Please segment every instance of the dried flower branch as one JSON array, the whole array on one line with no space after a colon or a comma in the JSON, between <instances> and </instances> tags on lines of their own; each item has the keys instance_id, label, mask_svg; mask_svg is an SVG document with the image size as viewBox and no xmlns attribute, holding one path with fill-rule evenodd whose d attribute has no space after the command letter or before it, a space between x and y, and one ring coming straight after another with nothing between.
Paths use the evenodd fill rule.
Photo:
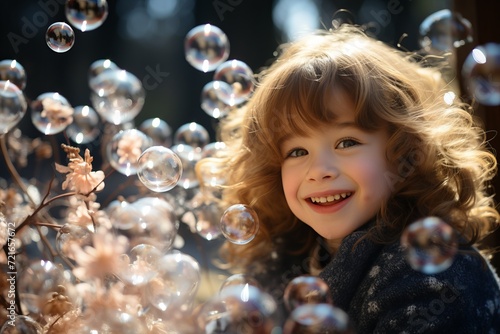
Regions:
<instances>
[{"instance_id":1,"label":"dried flower branch","mask_svg":"<svg viewBox=\"0 0 500 334\"><path fill-rule=\"evenodd\" d=\"M62 148L67 154L69 161L68 166L64 166L56 163L55 165L58 172L67 174L65 180L62 185L62 190L69 189L83 195L87 195L94 191L101 191L104 187L103 181L105 176L103 171L92 171L92 164L93 158L87 148L85 151L85 158L82 158L79 154L79 149L77 148L62 144Z\"/></svg>"}]
</instances>

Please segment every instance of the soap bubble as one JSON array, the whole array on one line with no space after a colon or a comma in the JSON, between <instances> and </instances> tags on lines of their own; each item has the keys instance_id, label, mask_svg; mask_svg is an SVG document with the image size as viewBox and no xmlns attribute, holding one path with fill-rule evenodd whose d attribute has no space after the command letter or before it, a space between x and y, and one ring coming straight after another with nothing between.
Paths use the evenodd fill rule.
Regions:
<instances>
[{"instance_id":1,"label":"soap bubble","mask_svg":"<svg viewBox=\"0 0 500 334\"><path fill-rule=\"evenodd\" d=\"M462 69L462 75L470 94L480 103L484 105L493 106L500 105L500 44L492 43L478 46L472 50L465 60Z\"/></svg>"},{"instance_id":2,"label":"soap bubble","mask_svg":"<svg viewBox=\"0 0 500 334\"><path fill-rule=\"evenodd\" d=\"M137 174L140 181L149 189L156 192L164 192L169 190L176 186L183 173L183 166L180 158L171 150L163 146L152 146L145 150L139 157L138 162Z\"/></svg>"},{"instance_id":3,"label":"soap bubble","mask_svg":"<svg viewBox=\"0 0 500 334\"><path fill-rule=\"evenodd\" d=\"M196 187L199 185L199 181L196 175L195 169L196 163L201 159L201 155L194 147L187 145L181 144L171 146L171 150L180 158L182 165L182 174L178 182L179 185L185 189L191 189Z\"/></svg>"},{"instance_id":4,"label":"soap bubble","mask_svg":"<svg viewBox=\"0 0 500 334\"><path fill-rule=\"evenodd\" d=\"M170 147L172 144L172 130L168 123L161 119L157 117L151 118L144 120L140 125L138 129L147 135L153 140L153 144L161 146Z\"/></svg>"},{"instance_id":5,"label":"soap bubble","mask_svg":"<svg viewBox=\"0 0 500 334\"><path fill-rule=\"evenodd\" d=\"M96 87L94 87L91 85L99 83L94 80L98 75L107 70L120 70L120 68L113 62L109 59L99 59L95 61L89 66L88 73L88 80L92 90L95 90Z\"/></svg>"},{"instance_id":6,"label":"soap bubble","mask_svg":"<svg viewBox=\"0 0 500 334\"><path fill-rule=\"evenodd\" d=\"M107 157L111 166L121 173L127 176L137 173L137 169L140 167L138 160L141 155L146 149L150 147L152 141L150 138L140 131L135 129L128 129L115 134L107 145Z\"/></svg>"},{"instance_id":7,"label":"soap bubble","mask_svg":"<svg viewBox=\"0 0 500 334\"><path fill-rule=\"evenodd\" d=\"M106 0L67 0L65 7L65 15L70 24L83 32L93 30L101 26L107 18L108 12L108 5Z\"/></svg>"},{"instance_id":8,"label":"soap bubble","mask_svg":"<svg viewBox=\"0 0 500 334\"><path fill-rule=\"evenodd\" d=\"M277 333L281 333L276 301L267 293L255 286L247 285L243 287L236 285L225 288L202 305L196 314L196 322L200 333Z\"/></svg>"},{"instance_id":9,"label":"soap bubble","mask_svg":"<svg viewBox=\"0 0 500 334\"><path fill-rule=\"evenodd\" d=\"M444 9L436 12L427 17L421 24L419 28L420 40L420 44L424 50L432 52L434 51L441 52L447 52L452 50L472 41L472 26L470 22L459 14L451 11L448 9Z\"/></svg>"},{"instance_id":10,"label":"soap bubble","mask_svg":"<svg viewBox=\"0 0 500 334\"><path fill-rule=\"evenodd\" d=\"M40 260L32 262L27 266L22 269L22 271L18 277L18 290L22 300L30 301L23 304L29 312L35 314L39 313L47 300L51 298L52 293L59 291L59 286L64 286L68 281L61 266L49 261Z\"/></svg>"},{"instance_id":11,"label":"soap bubble","mask_svg":"<svg viewBox=\"0 0 500 334\"><path fill-rule=\"evenodd\" d=\"M116 125L133 120L142 109L145 99L145 91L140 80L136 76L125 70L113 70L109 69L102 72L90 81L90 87L92 88L91 99L94 108L105 120Z\"/></svg>"},{"instance_id":12,"label":"soap bubble","mask_svg":"<svg viewBox=\"0 0 500 334\"><path fill-rule=\"evenodd\" d=\"M195 27L189 31L185 38L184 47L186 60L195 68L206 73L214 70L228 58L229 54L229 42L224 32L219 28L210 24L206 24Z\"/></svg>"},{"instance_id":13,"label":"soap bubble","mask_svg":"<svg viewBox=\"0 0 500 334\"><path fill-rule=\"evenodd\" d=\"M207 200L205 201L201 201L198 203L190 210L193 215L195 220L194 225L197 234L207 240L211 240L215 239L219 237L221 233L220 224L220 219L222 212L217 202Z\"/></svg>"},{"instance_id":14,"label":"soap bubble","mask_svg":"<svg viewBox=\"0 0 500 334\"><path fill-rule=\"evenodd\" d=\"M316 333L354 334L355 332L354 328L347 314L341 309L329 304L319 303L321 304L307 304L301 305L294 309L287 319L283 329L283 334Z\"/></svg>"},{"instance_id":15,"label":"soap bubble","mask_svg":"<svg viewBox=\"0 0 500 334\"><path fill-rule=\"evenodd\" d=\"M119 277L128 283L137 286L143 285L151 281L158 273L156 267L163 254L154 246L146 244L139 244L132 248L128 254L124 254L122 260L127 262L128 265L125 270L119 273Z\"/></svg>"},{"instance_id":16,"label":"soap bubble","mask_svg":"<svg viewBox=\"0 0 500 334\"><path fill-rule=\"evenodd\" d=\"M21 121L25 114L27 109L27 103L23 93L16 85L9 81L0 81L0 135L7 133Z\"/></svg>"},{"instance_id":17,"label":"soap bubble","mask_svg":"<svg viewBox=\"0 0 500 334\"><path fill-rule=\"evenodd\" d=\"M39 323L29 316L23 315L15 315L15 326L12 325L10 321L5 321L5 322L0 329L0 334L40 334L44 332L43 328L41 327Z\"/></svg>"},{"instance_id":18,"label":"soap bubble","mask_svg":"<svg viewBox=\"0 0 500 334\"><path fill-rule=\"evenodd\" d=\"M407 261L413 269L428 274L435 274L443 271L447 269L452 265L454 257L457 251L457 237L452 227L437 217L427 217L413 223L406 228L401 237L401 244L406 250Z\"/></svg>"},{"instance_id":19,"label":"soap bubble","mask_svg":"<svg viewBox=\"0 0 500 334\"><path fill-rule=\"evenodd\" d=\"M207 130L201 125L195 122L191 122L183 125L178 128L174 135L174 144L177 145L181 144L190 146L196 149L197 152L201 152L201 150L204 146L210 142L209 134Z\"/></svg>"},{"instance_id":20,"label":"soap bubble","mask_svg":"<svg viewBox=\"0 0 500 334\"><path fill-rule=\"evenodd\" d=\"M26 86L27 79L25 69L20 63L15 60L7 59L0 61L0 81L9 81L17 86L20 90L24 90Z\"/></svg>"},{"instance_id":21,"label":"soap bubble","mask_svg":"<svg viewBox=\"0 0 500 334\"><path fill-rule=\"evenodd\" d=\"M201 108L210 116L217 119L225 117L229 112L231 110L231 106L222 101L218 96L227 96L231 94L231 87L228 83L221 81L211 81L204 86L202 90L201 97ZM226 89L222 93L217 91L222 89Z\"/></svg>"},{"instance_id":22,"label":"soap bubble","mask_svg":"<svg viewBox=\"0 0 500 334\"><path fill-rule=\"evenodd\" d=\"M142 197L131 203L124 201L113 201L106 210L113 226L123 235L129 239L131 248L141 244L145 244L153 246L163 253L166 253L171 247L177 235L179 224L173 208L165 199L156 197Z\"/></svg>"},{"instance_id":23,"label":"soap bubble","mask_svg":"<svg viewBox=\"0 0 500 334\"><path fill-rule=\"evenodd\" d=\"M253 240L259 229L259 220L255 211L249 206L242 204L235 204L226 209L223 214L220 221L222 234L224 235L227 240L235 244L246 244Z\"/></svg>"},{"instance_id":24,"label":"soap bubble","mask_svg":"<svg viewBox=\"0 0 500 334\"><path fill-rule=\"evenodd\" d=\"M201 278L201 274L198 262L192 257L179 251L173 251L163 256L157 263L158 275L153 278L146 287L146 296L150 303L157 308L162 311L174 309L186 309L191 307L199 287Z\"/></svg>"},{"instance_id":25,"label":"soap bubble","mask_svg":"<svg viewBox=\"0 0 500 334\"><path fill-rule=\"evenodd\" d=\"M73 118L74 110L68 101L65 97L56 92L48 92L40 95L31 103L31 117L33 125L41 132L47 135L51 135L62 132L67 126L73 122Z\"/></svg>"},{"instance_id":26,"label":"soap bubble","mask_svg":"<svg viewBox=\"0 0 500 334\"><path fill-rule=\"evenodd\" d=\"M231 90L227 93L227 89L220 89L216 90L219 99L230 106L238 105L246 101L252 93L254 88L254 74L250 67L245 63L239 60L234 59L225 62L218 67L215 72L213 78L214 81L223 81L230 85Z\"/></svg>"},{"instance_id":27,"label":"soap bubble","mask_svg":"<svg viewBox=\"0 0 500 334\"><path fill-rule=\"evenodd\" d=\"M66 258L74 260L71 249L72 245L76 245L82 248L88 245L92 245L93 241L93 232L89 227L83 226L68 223L60 227L56 236L56 249L60 255Z\"/></svg>"},{"instance_id":28,"label":"soap bubble","mask_svg":"<svg viewBox=\"0 0 500 334\"><path fill-rule=\"evenodd\" d=\"M331 304L332 302L329 287L320 277L304 275L295 278L288 283L284 291L284 299L285 305L290 312L299 306L305 304L318 304L322 303Z\"/></svg>"},{"instance_id":29,"label":"soap bubble","mask_svg":"<svg viewBox=\"0 0 500 334\"><path fill-rule=\"evenodd\" d=\"M50 49L56 52L61 53L66 52L72 48L74 44L75 38L74 32L70 25L66 23L62 22L56 22L49 26L46 32L46 42Z\"/></svg>"},{"instance_id":30,"label":"soap bubble","mask_svg":"<svg viewBox=\"0 0 500 334\"><path fill-rule=\"evenodd\" d=\"M332 17L332 27L333 29L337 29L341 26L345 24L349 24L350 25L354 24L355 20L353 13L348 10L344 9L340 9L335 12Z\"/></svg>"},{"instance_id":31,"label":"soap bubble","mask_svg":"<svg viewBox=\"0 0 500 334\"><path fill-rule=\"evenodd\" d=\"M74 108L73 121L67 128L66 131L67 135L77 144L86 144L91 142L99 136L100 132L99 123L100 125L100 119L97 113L93 108L89 106L84 105L82 106L78 106Z\"/></svg>"}]
</instances>

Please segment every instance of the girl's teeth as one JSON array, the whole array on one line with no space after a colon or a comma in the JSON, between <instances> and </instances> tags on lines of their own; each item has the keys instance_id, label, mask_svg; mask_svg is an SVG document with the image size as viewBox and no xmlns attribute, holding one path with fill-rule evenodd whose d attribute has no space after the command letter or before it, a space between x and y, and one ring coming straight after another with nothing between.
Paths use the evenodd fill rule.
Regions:
<instances>
[{"instance_id":1,"label":"girl's teeth","mask_svg":"<svg viewBox=\"0 0 500 334\"><path fill-rule=\"evenodd\" d=\"M352 194L349 192L345 193L338 194L332 195L330 195L326 197L311 197L311 201L314 203L325 203L337 201L341 199L341 198L344 199L350 196Z\"/></svg>"}]
</instances>

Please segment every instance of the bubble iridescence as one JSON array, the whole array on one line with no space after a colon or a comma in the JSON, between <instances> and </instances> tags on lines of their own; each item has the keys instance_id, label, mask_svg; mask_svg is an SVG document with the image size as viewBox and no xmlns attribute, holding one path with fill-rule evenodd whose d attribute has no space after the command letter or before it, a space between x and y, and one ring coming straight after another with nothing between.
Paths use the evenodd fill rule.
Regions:
<instances>
[{"instance_id":1,"label":"bubble iridescence","mask_svg":"<svg viewBox=\"0 0 500 334\"><path fill-rule=\"evenodd\" d=\"M230 106L235 106L246 102L253 92L254 86L254 74L250 67L245 63L237 59L233 59L225 62L218 67L215 72L213 77L213 81L221 81L227 83L230 89L220 89L216 90L219 99Z\"/></svg>"},{"instance_id":2,"label":"bubble iridescence","mask_svg":"<svg viewBox=\"0 0 500 334\"><path fill-rule=\"evenodd\" d=\"M481 104L489 106L495 106L500 105L500 44L496 43L488 43L474 48L465 60L462 69L462 76L467 87L468 92Z\"/></svg>"},{"instance_id":3,"label":"bubble iridescence","mask_svg":"<svg viewBox=\"0 0 500 334\"><path fill-rule=\"evenodd\" d=\"M428 16L420 25L419 30L420 38L419 42L423 49L431 53L448 52L465 44L472 42L473 38L472 30L472 26L470 22L459 14L448 9L442 9Z\"/></svg>"},{"instance_id":4,"label":"bubble iridescence","mask_svg":"<svg viewBox=\"0 0 500 334\"><path fill-rule=\"evenodd\" d=\"M96 29L102 25L108 16L108 5L106 0L67 0L65 7L65 14L68 21L71 25L83 32Z\"/></svg>"},{"instance_id":5,"label":"bubble iridescence","mask_svg":"<svg viewBox=\"0 0 500 334\"><path fill-rule=\"evenodd\" d=\"M253 240L257 233L259 228L259 219L254 209L247 205L241 204L235 204L226 209L221 217L220 224L222 233L227 240L235 244L246 244Z\"/></svg>"},{"instance_id":6,"label":"bubble iridescence","mask_svg":"<svg viewBox=\"0 0 500 334\"><path fill-rule=\"evenodd\" d=\"M452 264L458 248L457 236L452 227L437 217L427 217L416 221L406 228L401 237L401 245L405 248L407 263L415 270L427 274L434 274L439 273L449 268Z\"/></svg>"},{"instance_id":7,"label":"bubble iridescence","mask_svg":"<svg viewBox=\"0 0 500 334\"><path fill-rule=\"evenodd\" d=\"M24 90L26 86L27 79L25 69L18 61L10 59L7 59L0 61L0 81L9 81L16 85L20 90Z\"/></svg>"},{"instance_id":8,"label":"bubble iridescence","mask_svg":"<svg viewBox=\"0 0 500 334\"><path fill-rule=\"evenodd\" d=\"M46 42L50 49L58 53L63 53L69 51L73 46L75 41L75 37L74 32L70 25L64 22L57 22L50 25L47 30L45 36Z\"/></svg>"},{"instance_id":9,"label":"bubble iridescence","mask_svg":"<svg viewBox=\"0 0 500 334\"><path fill-rule=\"evenodd\" d=\"M149 189L156 192L163 192L168 191L177 185L183 173L183 166L181 160L178 155L168 148L163 146L152 146L145 150L138 159L138 163L137 174L140 181Z\"/></svg>"},{"instance_id":10,"label":"bubble iridescence","mask_svg":"<svg viewBox=\"0 0 500 334\"><path fill-rule=\"evenodd\" d=\"M332 303L329 287L320 277L304 275L295 278L288 283L284 291L284 298L285 305L289 311L292 311L300 305L309 304L317 304L324 303L328 304Z\"/></svg>"},{"instance_id":11,"label":"bubble iridescence","mask_svg":"<svg viewBox=\"0 0 500 334\"><path fill-rule=\"evenodd\" d=\"M0 134L4 134L7 133L21 121L25 114L27 109L27 103L23 93L15 84L9 81L0 81Z\"/></svg>"},{"instance_id":12,"label":"bubble iridescence","mask_svg":"<svg viewBox=\"0 0 500 334\"><path fill-rule=\"evenodd\" d=\"M190 30L185 37L184 47L186 60L195 68L204 72L209 72L214 70L228 58L229 54L229 42L225 33L219 28L213 25L206 24L197 26Z\"/></svg>"}]
</instances>

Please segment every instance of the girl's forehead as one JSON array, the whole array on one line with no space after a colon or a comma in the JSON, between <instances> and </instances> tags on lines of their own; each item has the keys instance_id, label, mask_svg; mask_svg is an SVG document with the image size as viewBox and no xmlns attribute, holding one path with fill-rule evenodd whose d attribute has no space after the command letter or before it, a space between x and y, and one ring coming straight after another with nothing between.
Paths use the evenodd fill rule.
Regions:
<instances>
[{"instance_id":1,"label":"girl's forehead","mask_svg":"<svg viewBox=\"0 0 500 334\"><path fill-rule=\"evenodd\" d=\"M326 98L325 102L325 106L332 115L335 120L336 121L341 123L346 122L354 122L355 118L356 111L356 107L355 103L353 99L344 89L339 87L332 88L331 94Z\"/></svg>"}]
</instances>

